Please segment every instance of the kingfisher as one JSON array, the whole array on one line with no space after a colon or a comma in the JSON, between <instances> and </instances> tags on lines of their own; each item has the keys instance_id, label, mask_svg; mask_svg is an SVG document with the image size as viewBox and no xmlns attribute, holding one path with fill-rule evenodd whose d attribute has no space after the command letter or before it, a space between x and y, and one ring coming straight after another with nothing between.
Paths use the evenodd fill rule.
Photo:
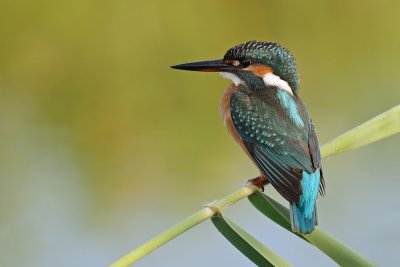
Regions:
<instances>
[{"instance_id":1,"label":"kingfisher","mask_svg":"<svg viewBox=\"0 0 400 267\"><path fill-rule=\"evenodd\" d=\"M190 71L219 72L222 76L232 81L224 93L220 105L220 111L226 127L234 139L259 169L260 175L248 181L263 190L265 185L270 184L289 202L292 231L307 234L311 233L317 223L316 200L319 193L322 197L325 193L325 184L323 176L319 146L313 123L304 103L299 95L299 81L295 59L288 49L274 42L251 41L234 46L227 51L222 59L189 63L171 66L171 68Z\"/></svg>"}]
</instances>

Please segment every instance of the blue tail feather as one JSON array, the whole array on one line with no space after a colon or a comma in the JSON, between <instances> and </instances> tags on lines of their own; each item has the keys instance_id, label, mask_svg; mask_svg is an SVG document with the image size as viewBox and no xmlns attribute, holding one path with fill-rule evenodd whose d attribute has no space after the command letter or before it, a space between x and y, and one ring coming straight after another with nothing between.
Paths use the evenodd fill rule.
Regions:
<instances>
[{"instance_id":1,"label":"blue tail feather","mask_svg":"<svg viewBox=\"0 0 400 267\"><path fill-rule=\"evenodd\" d=\"M300 196L300 200L298 204L292 203L290 207L291 220L292 230L296 232L300 232L304 234L310 233L314 230L314 226L317 225L316 204L316 199L319 191L320 179L320 170L315 171L317 172L312 173L306 172L308 171L303 171L303 177L301 183L302 191L302 195Z\"/></svg>"}]
</instances>

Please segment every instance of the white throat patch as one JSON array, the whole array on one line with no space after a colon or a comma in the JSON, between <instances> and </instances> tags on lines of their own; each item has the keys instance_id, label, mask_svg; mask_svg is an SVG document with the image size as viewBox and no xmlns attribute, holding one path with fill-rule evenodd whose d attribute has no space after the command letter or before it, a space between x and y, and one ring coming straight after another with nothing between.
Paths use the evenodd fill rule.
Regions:
<instances>
[{"instance_id":1,"label":"white throat patch","mask_svg":"<svg viewBox=\"0 0 400 267\"><path fill-rule=\"evenodd\" d=\"M243 80L241 79L236 75L232 73L226 72L220 72L220 75L225 78L228 79L232 80L232 81L236 87L237 86L240 84L245 84Z\"/></svg>"},{"instance_id":2,"label":"white throat patch","mask_svg":"<svg viewBox=\"0 0 400 267\"><path fill-rule=\"evenodd\" d=\"M293 95L293 92L291 88L287 82L283 80L278 76L272 73L268 73L263 76L263 78L264 84L267 86L274 86L278 88L286 91L291 95Z\"/></svg>"}]
</instances>

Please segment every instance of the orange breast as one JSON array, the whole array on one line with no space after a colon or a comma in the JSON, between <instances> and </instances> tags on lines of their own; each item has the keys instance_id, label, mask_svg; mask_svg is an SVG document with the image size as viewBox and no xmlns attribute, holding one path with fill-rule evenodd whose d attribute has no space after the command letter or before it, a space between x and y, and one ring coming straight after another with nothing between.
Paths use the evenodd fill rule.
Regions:
<instances>
[{"instance_id":1,"label":"orange breast","mask_svg":"<svg viewBox=\"0 0 400 267\"><path fill-rule=\"evenodd\" d=\"M252 156L251 156L237 130L236 129L235 125L233 124L231 112L231 100L232 94L239 88L232 83L225 91L223 98L222 96L220 107L220 111L226 127L233 138L240 146L247 155L254 163L257 167L257 165ZM267 180L267 179L260 169L260 176L261 181Z\"/></svg>"},{"instance_id":2,"label":"orange breast","mask_svg":"<svg viewBox=\"0 0 400 267\"><path fill-rule=\"evenodd\" d=\"M236 86L232 83L225 91L220 104L220 112L224 121L225 125L229 132L237 143L239 144L244 151L253 162L256 166L257 166L256 162L254 160L247 149L236 128L233 123L231 115L230 104L231 97L234 92L238 90L238 87ZM260 169L260 177L261 181L267 180L267 179Z\"/></svg>"},{"instance_id":3,"label":"orange breast","mask_svg":"<svg viewBox=\"0 0 400 267\"><path fill-rule=\"evenodd\" d=\"M236 86L232 83L225 91L220 104L220 111L226 127L231 135L234 139L241 147L252 160L252 158L247 149L233 123L231 115L230 104L230 100L233 93L238 90L238 87Z\"/></svg>"}]
</instances>

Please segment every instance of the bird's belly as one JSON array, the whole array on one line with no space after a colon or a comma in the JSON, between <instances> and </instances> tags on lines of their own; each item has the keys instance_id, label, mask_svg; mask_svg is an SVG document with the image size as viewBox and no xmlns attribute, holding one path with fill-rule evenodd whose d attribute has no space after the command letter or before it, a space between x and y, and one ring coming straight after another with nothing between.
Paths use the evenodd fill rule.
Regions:
<instances>
[{"instance_id":1,"label":"bird's belly","mask_svg":"<svg viewBox=\"0 0 400 267\"><path fill-rule=\"evenodd\" d=\"M232 94L239 88L232 83L225 91L220 104L220 112L226 127L231 135L234 139L241 147L249 157L253 160L239 134L234 124L231 116L230 101Z\"/></svg>"},{"instance_id":2,"label":"bird's belly","mask_svg":"<svg viewBox=\"0 0 400 267\"><path fill-rule=\"evenodd\" d=\"M226 127L231 135L234 139L240 146L247 155L258 168L258 164L255 161L253 157L252 157L243 141L240 136L233 122L231 114L230 102L232 94L239 89L239 88L232 83L225 91L220 104L220 112ZM267 180L267 179L265 175L259 168L261 181Z\"/></svg>"}]
</instances>

